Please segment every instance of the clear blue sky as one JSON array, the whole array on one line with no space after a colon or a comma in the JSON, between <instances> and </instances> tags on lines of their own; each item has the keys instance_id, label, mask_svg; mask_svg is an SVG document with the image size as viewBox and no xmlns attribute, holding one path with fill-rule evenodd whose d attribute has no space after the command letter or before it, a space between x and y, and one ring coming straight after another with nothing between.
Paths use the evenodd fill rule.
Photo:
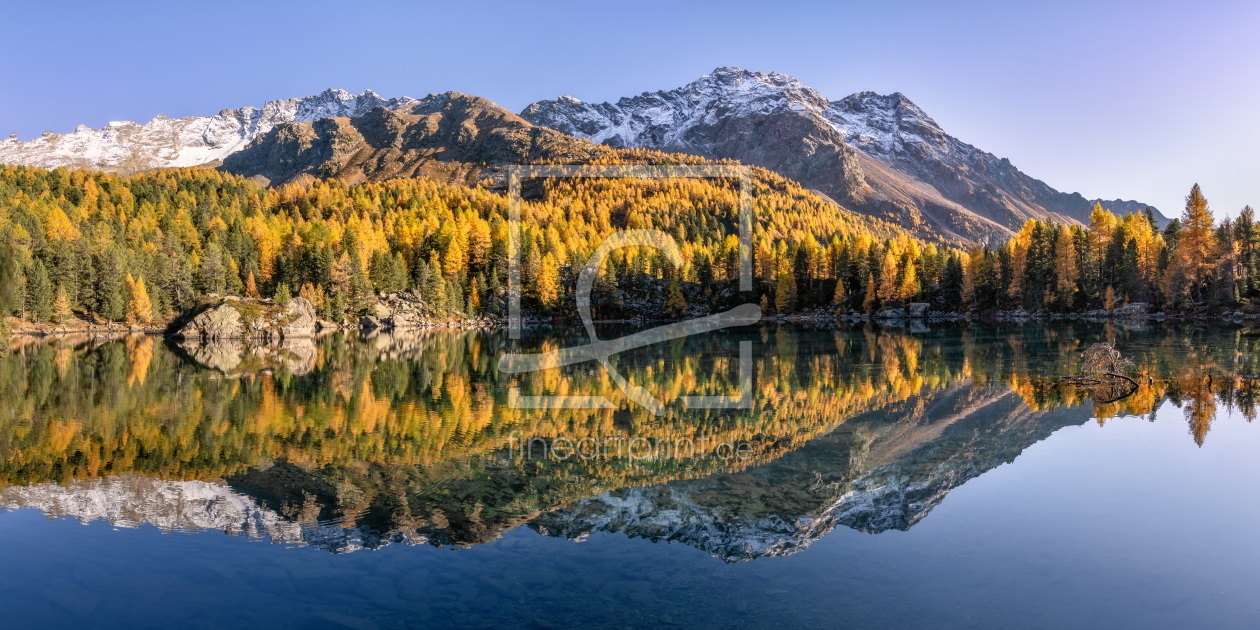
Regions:
<instances>
[{"instance_id":1,"label":"clear blue sky","mask_svg":"<svg viewBox=\"0 0 1260 630\"><path fill-rule=\"evenodd\" d=\"M834 100L857 91L904 92L956 136L1011 161L1054 187L1095 197L1139 199L1176 216L1192 183L1200 182L1218 217L1260 200L1260 3L1047 2L1036 8L1014 1L957 3L897 2L778 3L658 1L612 2L268 3L10 2L2 9L0 133L28 139L47 129L64 133L80 123L98 127L110 120L213 114L220 109L315 93L328 87L411 96L454 90L485 96L516 112L536 100L568 93L588 101L681 85L720 65L793 74Z\"/></svg>"}]
</instances>

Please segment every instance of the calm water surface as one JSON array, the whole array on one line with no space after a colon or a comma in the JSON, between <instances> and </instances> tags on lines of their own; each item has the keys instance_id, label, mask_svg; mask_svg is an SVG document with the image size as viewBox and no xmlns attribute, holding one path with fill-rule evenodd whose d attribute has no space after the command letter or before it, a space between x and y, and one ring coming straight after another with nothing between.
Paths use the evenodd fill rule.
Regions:
<instances>
[{"instance_id":1,"label":"calm water surface","mask_svg":"<svg viewBox=\"0 0 1260 630\"><path fill-rule=\"evenodd\" d=\"M668 404L659 416L629 402L594 363L523 376L498 373L497 358L504 350L541 351L583 342L580 330L536 330L518 345L499 333L445 331L367 338L341 336L286 346L177 347L152 338L32 340L0 360L0 599L7 627L255 627L334 628L489 627L1250 628L1260 625L1260 554L1257 542L1260 430L1253 422L1260 331L1226 324L1122 326L1076 323L964 327L751 327L642 348L617 357L618 370ZM1078 387L1059 378L1079 374L1081 350L1099 340L1112 342L1131 360L1139 386ZM742 395L737 358L740 341L754 342L751 409L685 410L680 395ZM612 409L513 410L511 389L526 395L604 395ZM575 455L562 447L585 440L604 449Z\"/></svg>"}]
</instances>

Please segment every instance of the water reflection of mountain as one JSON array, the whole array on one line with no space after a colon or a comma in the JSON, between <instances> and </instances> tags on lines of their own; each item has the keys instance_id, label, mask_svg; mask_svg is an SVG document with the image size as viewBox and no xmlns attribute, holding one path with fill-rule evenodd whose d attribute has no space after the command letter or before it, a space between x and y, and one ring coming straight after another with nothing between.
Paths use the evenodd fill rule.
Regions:
<instances>
[{"instance_id":1,"label":"water reflection of mountain","mask_svg":"<svg viewBox=\"0 0 1260 630\"><path fill-rule=\"evenodd\" d=\"M1251 405L1250 380L1202 379L1202 371L1252 373L1252 337L1232 330L1173 334L1079 326L933 331L760 328L722 342L753 338L757 349L755 408L743 412L669 413L661 417L634 410L569 410L527 415L505 406L506 380L493 367L504 340L492 334L431 332L416 336L327 339L302 350L299 368L256 360L284 349L212 349L228 363L204 367L146 338L28 345L0 360L0 395L11 415L0 419L0 505L126 526L147 522L171 530L215 530L340 552L391 544L469 545L485 542L522 523L548 535L574 537L598 530L687 543L728 561L791 554L839 526L873 532L908 528L923 518L957 486L1007 461L1059 428L1096 418L1147 413L1166 398L1184 406L1194 440L1205 439L1216 403ZM699 433L756 444L750 460L732 463L704 457L649 460L550 461L516 457L502 446L512 433L545 436L622 435L655 440ZM670 395L728 392L733 380L721 353L691 339L621 361L625 373ZM1053 378L1072 366L1083 339L1109 337L1130 348L1145 378L1141 390L1124 401L1097 406ZM599 374L579 369L518 384L542 393L606 388Z\"/></svg>"},{"instance_id":2,"label":"water reflection of mountain","mask_svg":"<svg viewBox=\"0 0 1260 630\"><path fill-rule=\"evenodd\" d=\"M381 534L373 530L340 520L304 521L268 508L254 498L220 482L192 481L169 481L133 475L122 475L94 481L75 481L64 484L39 484L28 486L13 486L0 490L0 506L7 509L33 508L50 517L72 518L84 523L105 522L116 528L133 528L149 524L165 532L191 533L216 531L287 546L312 546L339 553L379 547L391 543L417 544L430 542L426 537L393 533Z\"/></svg>"},{"instance_id":3,"label":"water reflection of mountain","mask_svg":"<svg viewBox=\"0 0 1260 630\"><path fill-rule=\"evenodd\" d=\"M745 471L650 487L615 490L534 519L529 526L546 535L579 538L593 531L620 532L630 536L687 543L728 561L787 555L801 550L839 526L870 532L907 529L925 517L955 487L1017 457L1023 450L1064 426L1084 424L1091 416L1084 406L1036 413L1005 386L959 387L917 398L894 408L850 419L843 427L771 462Z\"/></svg>"},{"instance_id":4,"label":"water reflection of mountain","mask_svg":"<svg viewBox=\"0 0 1260 630\"><path fill-rule=\"evenodd\" d=\"M527 520L530 527L543 534L576 538L593 531L615 531L638 537L683 542L730 561L798 552L839 525L872 532L908 528L926 515L954 487L1016 457L1023 449L1063 426L1085 422L1090 412L1081 407L1049 412L1032 412L1019 397L1001 385L977 387L961 384L850 419L839 428L771 462L740 471L656 485L612 490ZM507 461L489 458L479 465L493 483L474 473L438 479L421 467L368 468L356 476L345 471L313 470L283 462L250 469L223 482L167 481L136 475L123 475L102 480L12 487L0 491L0 506L36 508L52 516L69 516L85 522L102 520L123 528L147 523L169 531L215 530L290 545L312 545L340 553L392 543L458 545L492 540L505 528L524 521L547 496L530 496L528 475L513 475ZM451 494L476 494L484 520L450 501ZM388 476L395 485L373 495L367 483L389 484ZM504 502L520 506L515 515L483 513L505 510ZM364 501L359 505L346 504L356 496Z\"/></svg>"}]
</instances>

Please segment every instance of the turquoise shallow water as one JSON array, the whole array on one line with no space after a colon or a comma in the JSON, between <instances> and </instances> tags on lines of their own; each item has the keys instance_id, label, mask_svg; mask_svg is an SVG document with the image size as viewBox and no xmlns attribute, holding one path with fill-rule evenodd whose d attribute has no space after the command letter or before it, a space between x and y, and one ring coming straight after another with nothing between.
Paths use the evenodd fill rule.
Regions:
<instances>
[{"instance_id":1,"label":"turquoise shallow water","mask_svg":"<svg viewBox=\"0 0 1260 630\"><path fill-rule=\"evenodd\" d=\"M22 507L10 488L9 511L0 514L0 600L8 627L243 627L346 628L445 627L546 628L550 627L1173 628L1252 628L1260 621L1260 602L1251 595L1260 573L1254 530L1260 508L1252 498L1260 485L1253 459L1260 446L1260 432L1234 398L1211 394L1210 430L1199 445L1187 411L1203 406L1203 393L1161 392L1157 408L1142 415L1121 412L1099 424L1091 404L1033 406L1013 392L1021 383L973 374L947 385L922 384L908 400L875 405L793 447L744 469L719 471L557 502L549 510L460 547L396 544L339 553L309 542L270 542L200 527L173 532L143 522L123 527L102 518L82 525L75 517L101 512L87 502L108 500L108 493L81 491L48 508ZM974 358L1010 352L1010 334L984 334L969 341ZM1213 367L1236 354L1240 336L1195 336L1196 348L1216 348ZM796 355L838 352L815 331L795 331ZM1129 335L1127 347L1163 362L1155 349L1170 338L1166 332ZM1025 361L1024 380L1035 376L1047 353L1027 348L1003 365ZM226 485L266 506L269 495L229 474ZM875 365L863 349L901 352L867 338L855 363ZM915 371L931 371L932 344L921 346ZM943 355L961 354L946 334L935 340ZM184 511L219 509L185 497ZM325 526L351 528L344 519Z\"/></svg>"}]
</instances>

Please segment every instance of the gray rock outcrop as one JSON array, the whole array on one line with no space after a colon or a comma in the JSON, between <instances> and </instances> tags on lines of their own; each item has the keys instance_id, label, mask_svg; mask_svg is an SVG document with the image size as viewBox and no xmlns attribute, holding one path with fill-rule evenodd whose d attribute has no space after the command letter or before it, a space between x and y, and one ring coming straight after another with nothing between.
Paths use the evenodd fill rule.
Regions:
<instances>
[{"instance_id":1,"label":"gray rock outcrop","mask_svg":"<svg viewBox=\"0 0 1260 630\"><path fill-rule=\"evenodd\" d=\"M1111 314L1114 317L1130 317L1146 315L1150 312L1150 305L1146 303L1138 302L1133 303L1118 307L1112 309Z\"/></svg>"},{"instance_id":2,"label":"gray rock outcrop","mask_svg":"<svg viewBox=\"0 0 1260 630\"><path fill-rule=\"evenodd\" d=\"M360 319L360 327L367 330L386 329L397 329L401 330L425 328L434 325L418 292L414 290L407 290L397 293L383 294L378 301L369 307L367 315Z\"/></svg>"},{"instance_id":3,"label":"gray rock outcrop","mask_svg":"<svg viewBox=\"0 0 1260 630\"><path fill-rule=\"evenodd\" d=\"M286 305L278 305L269 300L245 299L229 296L209 303L190 319L178 326L171 336L188 341L199 341L204 342L234 339L285 339L311 337L315 332L317 319L313 305L303 297L292 298Z\"/></svg>"}]
</instances>

